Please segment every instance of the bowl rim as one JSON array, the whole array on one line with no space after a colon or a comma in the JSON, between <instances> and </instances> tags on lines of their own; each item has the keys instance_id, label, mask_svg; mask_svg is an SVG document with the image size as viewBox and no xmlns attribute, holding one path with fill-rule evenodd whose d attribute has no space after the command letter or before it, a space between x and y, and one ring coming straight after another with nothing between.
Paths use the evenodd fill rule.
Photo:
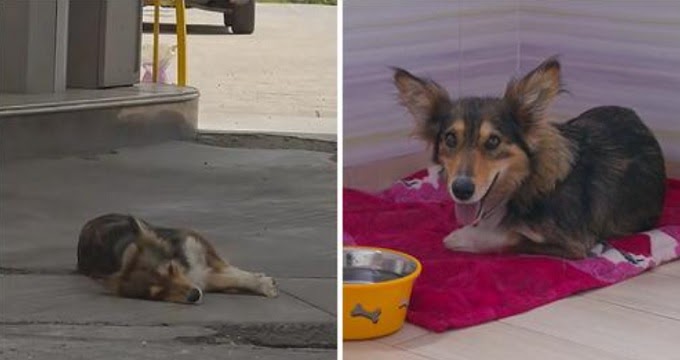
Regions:
<instances>
[{"instance_id":1,"label":"bowl rim","mask_svg":"<svg viewBox=\"0 0 680 360\"><path fill-rule=\"evenodd\" d=\"M404 257L405 258L412 261L416 264L416 269L411 273L403 277L385 281L373 283L345 283L343 278L343 289L350 289L369 288L367 287L375 288L389 286L399 283L406 282L412 282L422 273L422 265L418 259L411 255L406 253L391 249L371 246L353 246L343 246L343 251L355 249L364 250L375 250L387 252Z\"/></svg>"}]
</instances>

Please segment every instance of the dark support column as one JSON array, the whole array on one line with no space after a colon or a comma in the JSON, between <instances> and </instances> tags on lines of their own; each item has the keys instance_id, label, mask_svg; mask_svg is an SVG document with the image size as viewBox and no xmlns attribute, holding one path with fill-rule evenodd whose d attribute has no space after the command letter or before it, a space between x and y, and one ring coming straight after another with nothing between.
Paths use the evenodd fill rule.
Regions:
<instances>
[{"instance_id":1,"label":"dark support column","mask_svg":"<svg viewBox=\"0 0 680 360\"><path fill-rule=\"evenodd\" d=\"M23 93L43 93L64 91L66 85L66 71L68 14L69 0L0 0L0 92Z\"/></svg>"}]
</instances>

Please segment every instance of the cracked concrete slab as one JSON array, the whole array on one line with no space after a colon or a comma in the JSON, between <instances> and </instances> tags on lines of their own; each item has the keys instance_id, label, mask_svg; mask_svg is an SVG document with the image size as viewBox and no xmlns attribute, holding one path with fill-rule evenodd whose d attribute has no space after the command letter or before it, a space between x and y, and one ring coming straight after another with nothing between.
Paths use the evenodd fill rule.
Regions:
<instances>
[{"instance_id":1,"label":"cracked concrete slab","mask_svg":"<svg viewBox=\"0 0 680 360\"><path fill-rule=\"evenodd\" d=\"M0 323L33 322L50 323L85 324L95 323L124 325L160 325L256 323L260 322L287 323L334 322L333 316L285 293L274 299L244 294L229 294L207 293L201 305L191 305L120 298L110 294L96 282L83 276L19 275L1 275L0 280L0 288L3 294L0 298Z\"/></svg>"},{"instance_id":2,"label":"cracked concrete slab","mask_svg":"<svg viewBox=\"0 0 680 360\"><path fill-rule=\"evenodd\" d=\"M172 142L155 146L121 149L109 154L58 159L44 159L3 164L0 180L0 263L4 268L75 269L77 235L86 220L107 212L133 213L157 225L194 228L211 240L223 256L239 267L271 274L276 277L294 277L317 276L334 278L336 270L336 164L330 160L330 154L297 150L228 149L185 142Z\"/></svg>"},{"instance_id":3,"label":"cracked concrete slab","mask_svg":"<svg viewBox=\"0 0 680 360\"><path fill-rule=\"evenodd\" d=\"M158 342L162 341L173 340L179 337L194 337L214 335L217 331L198 326L127 326L105 325L71 325L49 324L25 324L4 324L2 327L2 336L10 338L32 337L42 339L57 338L73 340L99 340L122 341L154 341Z\"/></svg>"},{"instance_id":4,"label":"cracked concrete slab","mask_svg":"<svg viewBox=\"0 0 680 360\"><path fill-rule=\"evenodd\" d=\"M279 283L281 290L305 301L330 314L336 315L337 311L337 283L335 279L289 279L281 279Z\"/></svg>"},{"instance_id":5,"label":"cracked concrete slab","mask_svg":"<svg viewBox=\"0 0 680 360\"><path fill-rule=\"evenodd\" d=\"M214 147L190 142L171 142L147 147L117 149L105 154L49 159L36 159L0 163L0 342L0 358L66 359L77 358L218 358L229 354L230 358L274 358L289 357L305 359L335 358L335 352L330 350L292 350L283 348L303 346L307 342L318 348L334 347L336 338L334 313L336 266L336 165L331 154L299 150L269 150ZM75 273L77 236L86 220L107 212L132 213L158 225L192 228L204 234L227 260L244 269L265 272L279 280L284 291L278 299L238 294L206 294L203 304L195 306L119 298L111 295L97 282ZM258 338L257 334L273 334L271 340Z\"/></svg>"},{"instance_id":6,"label":"cracked concrete slab","mask_svg":"<svg viewBox=\"0 0 680 360\"><path fill-rule=\"evenodd\" d=\"M336 351L328 349L273 349L248 346L214 345L190 345L172 342L137 339L129 339L113 342L109 340L84 340L64 338L59 336L43 337L23 336L14 336L0 337L0 359L60 360L87 359L116 360L120 359L151 360L162 359L166 360L181 359L259 359L264 360L284 358L306 360L336 359Z\"/></svg>"}]
</instances>

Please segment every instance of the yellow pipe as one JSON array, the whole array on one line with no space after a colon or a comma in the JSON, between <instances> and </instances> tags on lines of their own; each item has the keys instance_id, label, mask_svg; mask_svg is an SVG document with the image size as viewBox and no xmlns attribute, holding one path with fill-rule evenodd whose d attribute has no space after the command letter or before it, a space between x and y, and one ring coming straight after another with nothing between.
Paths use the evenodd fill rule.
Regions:
<instances>
[{"instance_id":1,"label":"yellow pipe","mask_svg":"<svg viewBox=\"0 0 680 360\"><path fill-rule=\"evenodd\" d=\"M178 64L177 68L178 74L178 86L186 86L186 34L185 11L185 4L184 0L175 0L176 18L176 28L178 48Z\"/></svg>"},{"instance_id":2,"label":"yellow pipe","mask_svg":"<svg viewBox=\"0 0 680 360\"><path fill-rule=\"evenodd\" d=\"M160 21L159 15L160 7L160 0L154 0L154 14L153 37L153 54L152 79L154 83L158 83L159 53L159 43Z\"/></svg>"}]
</instances>

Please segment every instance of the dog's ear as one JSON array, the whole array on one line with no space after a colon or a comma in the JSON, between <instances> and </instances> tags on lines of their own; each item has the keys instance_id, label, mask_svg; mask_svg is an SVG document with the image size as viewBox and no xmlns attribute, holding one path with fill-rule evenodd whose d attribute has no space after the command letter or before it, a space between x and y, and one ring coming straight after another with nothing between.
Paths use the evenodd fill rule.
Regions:
<instances>
[{"instance_id":1,"label":"dog's ear","mask_svg":"<svg viewBox=\"0 0 680 360\"><path fill-rule=\"evenodd\" d=\"M129 273L134 267L141 252L140 248L134 243L127 246L122 255L120 269L115 273L109 276L100 279L101 283L114 294L121 294L121 287Z\"/></svg>"},{"instance_id":2,"label":"dog's ear","mask_svg":"<svg viewBox=\"0 0 680 360\"><path fill-rule=\"evenodd\" d=\"M145 222L133 216L129 216L130 225L131 225L135 234L141 236L139 237L144 237L156 234L148 227Z\"/></svg>"},{"instance_id":3,"label":"dog's ear","mask_svg":"<svg viewBox=\"0 0 680 360\"><path fill-rule=\"evenodd\" d=\"M168 275L171 277L177 276L180 272L180 270L178 266L174 261L170 261L167 268Z\"/></svg>"},{"instance_id":4,"label":"dog's ear","mask_svg":"<svg viewBox=\"0 0 680 360\"><path fill-rule=\"evenodd\" d=\"M136 264L142 251L136 244L132 243L125 248L121 257L121 263L120 268L117 272L107 276L97 277L96 280L98 282L114 294L120 294L121 288L129 274L132 271Z\"/></svg>"},{"instance_id":5,"label":"dog's ear","mask_svg":"<svg viewBox=\"0 0 680 360\"><path fill-rule=\"evenodd\" d=\"M122 255L121 260L121 264L120 269L118 273L120 274L124 274L129 271L129 269L133 267L138 260L139 256L142 251L140 247L137 244L133 243L126 247Z\"/></svg>"},{"instance_id":6,"label":"dog's ear","mask_svg":"<svg viewBox=\"0 0 680 360\"><path fill-rule=\"evenodd\" d=\"M407 108L414 118L416 122L416 135L431 143L436 144L441 124L449 116L451 109L451 100L446 90L436 83L432 81L419 78L400 68L394 68L394 82L399 92L399 97L401 104Z\"/></svg>"},{"instance_id":7,"label":"dog's ear","mask_svg":"<svg viewBox=\"0 0 680 360\"><path fill-rule=\"evenodd\" d=\"M161 265L157 268L157 272L162 275L164 276L173 277L179 276L182 272L182 270L177 262L173 260L170 261Z\"/></svg>"},{"instance_id":8,"label":"dog's ear","mask_svg":"<svg viewBox=\"0 0 680 360\"><path fill-rule=\"evenodd\" d=\"M556 56L547 59L536 68L520 79L513 79L508 83L504 97L504 100L509 107L518 123L525 132L530 130L532 126L544 120L546 115L545 112L556 96L562 91L560 64Z\"/></svg>"}]
</instances>

